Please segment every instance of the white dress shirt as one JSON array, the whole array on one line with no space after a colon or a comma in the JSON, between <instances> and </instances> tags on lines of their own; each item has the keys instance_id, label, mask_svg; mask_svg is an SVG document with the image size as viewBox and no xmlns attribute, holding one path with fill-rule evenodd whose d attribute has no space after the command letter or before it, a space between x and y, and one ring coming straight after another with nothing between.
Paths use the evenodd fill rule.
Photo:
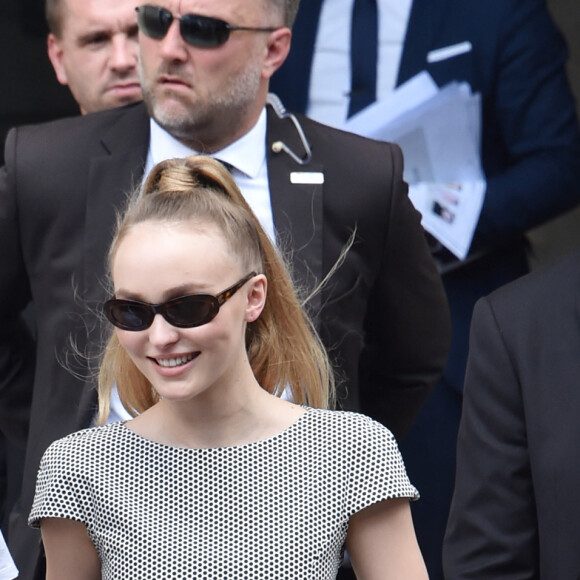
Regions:
<instances>
[{"instance_id":1,"label":"white dress shirt","mask_svg":"<svg viewBox=\"0 0 580 580\"><path fill-rule=\"evenodd\" d=\"M265 108L254 127L242 137L222 150L210 155L232 166L232 174L238 186L270 238L275 242L275 237L272 208L271 207L266 158L266 131L267 123ZM151 133L150 144L145 171L145 176L158 163L167 159L183 157L200 154L177 140L151 119Z\"/></svg>"},{"instance_id":2,"label":"white dress shirt","mask_svg":"<svg viewBox=\"0 0 580 580\"><path fill-rule=\"evenodd\" d=\"M339 128L347 118L351 85L350 43L353 0L326 0L322 6L313 57L307 115L323 123ZM412 4L412 0L378 0L378 30L377 101L392 91L395 87Z\"/></svg>"}]
</instances>

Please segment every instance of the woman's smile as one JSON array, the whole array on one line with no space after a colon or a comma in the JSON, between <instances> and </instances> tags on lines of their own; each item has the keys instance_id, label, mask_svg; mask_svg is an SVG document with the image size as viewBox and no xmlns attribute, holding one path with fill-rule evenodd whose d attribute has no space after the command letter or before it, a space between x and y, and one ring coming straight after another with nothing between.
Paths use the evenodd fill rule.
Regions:
<instances>
[{"instance_id":1,"label":"woman's smile","mask_svg":"<svg viewBox=\"0 0 580 580\"><path fill-rule=\"evenodd\" d=\"M198 352L185 355L181 355L174 357L149 357L156 362L159 366L167 368L182 366L197 357L200 353L199 350Z\"/></svg>"}]
</instances>

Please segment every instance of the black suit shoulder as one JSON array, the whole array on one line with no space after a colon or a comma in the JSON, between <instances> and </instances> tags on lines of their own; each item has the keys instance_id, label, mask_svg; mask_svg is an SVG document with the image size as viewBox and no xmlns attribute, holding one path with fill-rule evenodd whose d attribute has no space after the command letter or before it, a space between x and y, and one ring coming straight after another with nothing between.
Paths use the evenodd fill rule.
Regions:
<instances>
[{"instance_id":1,"label":"black suit shoulder","mask_svg":"<svg viewBox=\"0 0 580 580\"><path fill-rule=\"evenodd\" d=\"M474 311L457 453L456 483L443 550L445 577L453 580L511 578L569 578L571 571L580 569L580 562L576 539L580 533L579 497L578 493L580 477L574 459L580 438L580 425L577 419L580 397L578 386L580 339L578 292L580 273L580 252L575 252L546 270L535 272L500 289L478 302Z\"/></svg>"},{"instance_id":2,"label":"black suit shoulder","mask_svg":"<svg viewBox=\"0 0 580 580\"><path fill-rule=\"evenodd\" d=\"M100 138L110 136L119 147L129 146L137 142L144 142L146 147L148 139L148 116L143 102L81 116L69 117L35 125L27 125L11 129L6 140L6 163L10 164L18 153L18 162L25 160L59 159L70 160L72 156L79 159L96 152L107 152L107 145Z\"/></svg>"},{"instance_id":3,"label":"black suit shoulder","mask_svg":"<svg viewBox=\"0 0 580 580\"><path fill-rule=\"evenodd\" d=\"M498 289L482 300L487 302L497 318L503 322L502 326L507 326L518 332L522 332L522 325L534 321L546 321L568 316L572 313L578 300L578 289L580 281L580 249L569 254L552 265L524 276Z\"/></svg>"},{"instance_id":4,"label":"black suit shoulder","mask_svg":"<svg viewBox=\"0 0 580 580\"><path fill-rule=\"evenodd\" d=\"M121 160L126 156L145 162L149 139L149 122L144 104L140 103L116 109L34 125L19 127L11 130L8 135L5 148L5 161L6 187L23 203L33 203L37 205L44 199L57 199L62 195L84 195L90 179L92 165L96 159L114 157Z\"/></svg>"},{"instance_id":5,"label":"black suit shoulder","mask_svg":"<svg viewBox=\"0 0 580 580\"><path fill-rule=\"evenodd\" d=\"M142 115L147 118L146 108L143 102L137 102L121 107L109 109L84 115L77 115L58 119L36 124L23 125L11 129L32 135L44 135L52 133L58 134L63 132L72 134L80 129L86 130L95 129L105 129L114 125L128 115Z\"/></svg>"}]
</instances>

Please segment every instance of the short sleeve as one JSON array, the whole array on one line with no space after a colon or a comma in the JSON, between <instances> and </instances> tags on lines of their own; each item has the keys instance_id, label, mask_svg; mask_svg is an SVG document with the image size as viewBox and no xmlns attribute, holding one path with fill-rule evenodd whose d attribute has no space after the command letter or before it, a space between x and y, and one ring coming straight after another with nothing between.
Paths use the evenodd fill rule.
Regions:
<instances>
[{"instance_id":1,"label":"short sleeve","mask_svg":"<svg viewBox=\"0 0 580 580\"><path fill-rule=\"evenodd\" d=\"M395 439L391 432L384 426L370 418L362 415L355 415L358 434L353 440L351 450L349 475L350 479L348 496L346 509L349 516L379 501L396 498L408 498L414 500L419 499L419 494L408 478L402 457Z\"/></svg>"},{"instance_id":2,"label":"short sleeve","mask_svg":"<svg viewBox=\"0 0 580 580\"><path fill-rule=\"evenodd\" d=\"M87 478L83 468L82 454L75 443L76 439L73 435L57 441L49 447L42 458L37 477L35 497L28 521L29 526L36 528L40 527L40 520L44 518L63 518L77 520L87 524L87 509L90 499L90 491Z\"/></svg>"}]
</instances>

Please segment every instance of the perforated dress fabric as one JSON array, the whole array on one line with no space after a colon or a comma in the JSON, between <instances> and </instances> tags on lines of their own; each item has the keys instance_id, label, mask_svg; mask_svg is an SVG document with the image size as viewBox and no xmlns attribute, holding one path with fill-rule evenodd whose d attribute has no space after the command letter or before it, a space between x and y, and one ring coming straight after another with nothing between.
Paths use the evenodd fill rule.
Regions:
<instances>
[{"instance_id":1,"label":"perforated dress fabric","mask_svg":"<svg viewBox=\"0 0 580 580\"><path fill-rule=\"evenodd\" d=\"M388 429L363 415L348 412L308 409L292 426L271 438L235 447L199 449L169 447L146 439L132 432L123 421L74 433L52 444L43 457L38 477L36 495L28 523L37 527L41 518L70 518L84 523L102 561L102 579L121 580L218 579L299 579L310 580L335 579L340 562L350 515L381 500L399 497L418 498L417 490L409 482L396 442Z\"/></svg>"}]
</instances>

